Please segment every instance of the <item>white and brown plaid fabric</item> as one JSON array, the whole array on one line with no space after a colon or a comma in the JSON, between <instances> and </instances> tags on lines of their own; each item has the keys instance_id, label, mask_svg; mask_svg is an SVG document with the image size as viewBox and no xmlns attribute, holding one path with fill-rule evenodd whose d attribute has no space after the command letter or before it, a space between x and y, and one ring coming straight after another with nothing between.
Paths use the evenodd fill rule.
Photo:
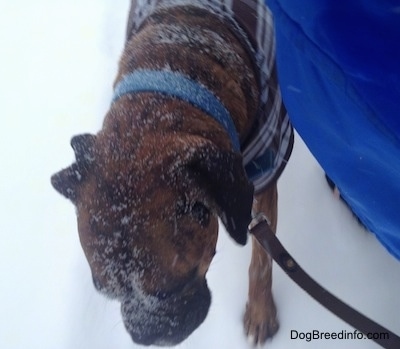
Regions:
<instances>
[{"instance_id":1,"label":"white and brown plaid fabric","mask_svg":"<svg viewBox=\"0 0 400 349\"><path fill-rule=\"evenodd\" d=\"M290 156L293 146L293 130L283 103L277 77L275 54L275 39L272 13L265 5L263 0L134 0L131 9L127 31L128 38L138 29L146 17L152 14L157 8L181 5L191 5L205 8L226 19L236 30L239 38L247 48L254 59L257 67L260 91L260 98L258 115L250 132L242 142L241 147L245 169L255 188L255 193L260 192L280 176Z\"/></svg>"}]
</instances>

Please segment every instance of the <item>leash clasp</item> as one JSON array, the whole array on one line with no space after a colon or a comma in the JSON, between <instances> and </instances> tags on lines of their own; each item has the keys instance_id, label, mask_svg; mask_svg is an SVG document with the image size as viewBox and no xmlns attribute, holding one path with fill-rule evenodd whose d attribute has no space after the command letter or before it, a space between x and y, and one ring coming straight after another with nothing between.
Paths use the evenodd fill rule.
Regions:
<instances>
[{"instance_id":1,"label":"leash clasp","mask_svg":"<svg viewBox=\"0 0 400 349\"><path fill-rule=\"evenodd\" d=\"M249 230L251 233L252 228L263 221L266 221L269 226L270 222L267 216L262 212L256 212L258 213L252 212L252 220L249 225Z\"/></svg>"},{"instance_id":2,"label":"leash clasp","mask_svg":"<svg viewBox=\"0 0 400 349\"><path fill-rule=\"evenodd\" d=\"M262 212L254 213L253 211L252 216L252 220L249 225L249 233L253 235L270 256L271 254L271 250L270 241L274 234L270 227L270 222L267 216Z\"/></svg>"}]
</instances>

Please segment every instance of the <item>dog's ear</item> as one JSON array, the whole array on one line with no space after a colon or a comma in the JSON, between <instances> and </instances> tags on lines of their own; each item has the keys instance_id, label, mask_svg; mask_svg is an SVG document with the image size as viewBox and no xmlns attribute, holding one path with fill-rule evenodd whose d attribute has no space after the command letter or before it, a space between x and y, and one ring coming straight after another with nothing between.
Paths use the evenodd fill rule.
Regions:
<instances>
[{"instance_id":1,"label":"dog's ear","mask_svg":"<svg viewBox=\"0 0 400 349\"><path fill-rule=\"evenodd\" d=\"M57 191L68 199L75 203L76 199L76 190L82 178L78 167L76 163L75 163L70 166L58 172L51 177L51 184Z\"/></svg>"},{"instance_id":2,"label":"dog's ear","mask_svg":"<svg viewBox=\"0 0 400 349\"><path fill-rule=\"evenodd\" d=\"M248 180L243 166L242 157L240 154L228 151L222 151L211 144L207 144L199 147L193 152L187 165L189 175L194 178L198 185L205 189L206 195L215 206L218 214L232 238L241 245L245 245L247 240L247 232L250 221L254 190L253 186Z\"/></svg>"},{"instance_id":3,"label":"dog's ear","mask_svg":"<svg viewBox=\"0 0 400 349\"><path fill-rule=\"evenodd\" d=\"M95 146L96 136L89 134L83 134L75 136L71 139L71 145L75 153L77 163L79 167L84 168L89 168L91 163L95 162Z\"/></svg>"},{"instance_id":4,"label":"dog's ear","mask_svg":"<svg viewBox=\"0 0 400 349\"><path fill-rule=\"evenodd\" d=\"M71 140L71 145L75 153L76 161L77 162L55 174L51 178L51 182L54 188L61 194L75 203L76 197L76 190L87 174L92 164L95 160L95 148L94 148L96 136L88 134L84 134L82 135L74 136Z\"/></svg>"}]
</instances>

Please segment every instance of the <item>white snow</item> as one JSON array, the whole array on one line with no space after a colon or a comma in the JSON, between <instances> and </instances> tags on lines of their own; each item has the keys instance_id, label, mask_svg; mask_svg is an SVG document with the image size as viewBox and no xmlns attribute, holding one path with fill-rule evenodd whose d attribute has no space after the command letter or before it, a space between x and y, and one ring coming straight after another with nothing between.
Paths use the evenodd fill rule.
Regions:
<instances>
[{"instance_id":1,"label":"white snow","mask_svg":"<svg viewBox=\"0 0 400 349\"><path fill-rule=\"evenodd\" d=\"M50 187L50 175L73 161L73 152L69 145L70 138L75 134L98 131L111 100L112 85L125 35L125 24L128 11L128 0L88 0L72 1L50 0L4 2L0 2L0 41L2 50L0 69L0 101L2 122L1 149L0 218L0 279L0 348L9 349L131 349L140 347L132 343L124 327L117 302L107 299L94 290L88 265L79 244L74 207ZM322 171L297 136L295 150L279 184L279 237L298 262L317 280L335 294L379 323L400 334L400 263L388 254L372 235L361 229L345 207L332 194L325 183ZM244 248L239 247L221 230L216 254L208 275L209 285L213 294L213 302L207 320L192 336L178 347L192 349L251 348L243 334L241 321L247 295L247 272L250 259L250 244ZM289 338L292 330L307 332L315 330L333 332L354 330L316 303L275 266L273 287L281 326L277 336L264 347L272 349L320 348L373 349L379 346L366 340L317 340L309 342Z\"/></svg>"}]
</instances>

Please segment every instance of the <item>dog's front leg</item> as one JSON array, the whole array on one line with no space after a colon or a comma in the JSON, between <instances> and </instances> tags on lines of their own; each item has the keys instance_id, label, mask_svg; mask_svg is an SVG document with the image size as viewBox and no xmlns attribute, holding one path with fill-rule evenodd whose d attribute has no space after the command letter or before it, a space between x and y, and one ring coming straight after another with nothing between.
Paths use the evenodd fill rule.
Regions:
<instances>
[{"instance_id":1,"label":"dog's front leg","mask_svg":"<svg viewBox=\"0 0 400 349\"><path fill-rule=\"evenodd\" d=\"M276 307L273 298L271 289L272 283L272 262L271 258L263 249L253 236L252 239L252 257L249 272L249 293L244 320L245 330L250 340L255 344L261 344L265 342L267 338L271 337L277 332L279 325L276 316ZM254 213L264 213L269 220L271 229L276 233L277 217L277 187L275 182L267 190L256 196L253 206Z\"/></svg>"}]
</instances>

